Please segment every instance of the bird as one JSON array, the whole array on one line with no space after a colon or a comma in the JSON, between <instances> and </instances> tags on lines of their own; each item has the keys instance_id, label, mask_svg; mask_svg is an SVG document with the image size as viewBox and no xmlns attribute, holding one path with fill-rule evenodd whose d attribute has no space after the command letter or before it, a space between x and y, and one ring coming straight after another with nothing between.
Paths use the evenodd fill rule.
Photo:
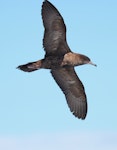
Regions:
<instances>
[{"instance_id":1,"label":"bird","mask_svg":"<svg viewBox=\"0 0 117 150\"><path fill-rule=\"evenodd\" d=\"M86 64L90 64L96 66L90 59L90 58L82 54L72 52L68 45L66 35L66 26L64 22L64 20L62 16L58 10L52 3L47 0L44 0L42 6L41 14L42 16L42 20L44 28L43 44L44 52L45 50L45 55L43 59L18 66L17 68L25 72L30 72L41 69L41 68L46 69L50 69L50 72L55 81L63 92L65 96L68 105L73 115L78 118L84 120L86 117L88 108L87 101L87 97L85 91L85 89L81 81L75 71L74 67Z\"/></svg>"}]
</instances>

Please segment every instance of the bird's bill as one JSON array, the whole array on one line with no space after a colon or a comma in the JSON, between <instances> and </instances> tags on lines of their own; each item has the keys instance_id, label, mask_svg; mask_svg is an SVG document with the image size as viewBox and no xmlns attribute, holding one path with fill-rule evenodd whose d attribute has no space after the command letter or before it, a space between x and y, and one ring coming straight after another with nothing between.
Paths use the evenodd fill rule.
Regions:
<instances>
[{"instance_id":1,"label":"bird's bill","mask_svg":"<svg viewBox=\"0 0 117 150\"><path fill-rule=\"evenodd\" d=\"M89 61L89 65L90 64L96 67L98 66L91 61Z\"/></svg>"}]
</instances>

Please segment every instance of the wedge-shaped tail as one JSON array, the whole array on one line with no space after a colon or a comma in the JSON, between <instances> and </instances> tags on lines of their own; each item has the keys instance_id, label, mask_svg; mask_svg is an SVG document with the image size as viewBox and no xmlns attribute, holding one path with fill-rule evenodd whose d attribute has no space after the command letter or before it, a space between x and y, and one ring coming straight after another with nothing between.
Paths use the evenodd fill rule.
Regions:
<instances>
[{"instance_id":1,"label":"wedge-shaped tail","mask_svg":"<svg viewBox=\"0 0 117 150\"><path fill-rule=\"evenodd\" d=\"M35 71L41 68L41 63L42 65L41 60L35 62L31 62L23 65L21 65L16 68L26 72L30 72Z\"/></svg>"}]
</instances>

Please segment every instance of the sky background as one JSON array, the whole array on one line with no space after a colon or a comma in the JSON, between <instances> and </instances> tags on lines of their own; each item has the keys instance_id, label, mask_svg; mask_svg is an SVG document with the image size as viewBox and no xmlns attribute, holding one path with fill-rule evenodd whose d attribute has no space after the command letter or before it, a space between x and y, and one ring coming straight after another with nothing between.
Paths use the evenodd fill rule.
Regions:
<instances>
[{"instance_id":1,"label":"sky background","mask_svg":"<svg viewBox=\"0 0 117 150\"><path fill-rule=\"evenodd\" d=\"M97 64L97 67L87 65L76 67L76 72L84 85L88 101L88 113L86 119L83 121L78 119L73 116L68 107L65 98L63 94L51 76L50 71L48 70L41 70L31 73L22 72L16 69L17 66L22 64L40 59L44 57L44 53L42 43L43 33L44 29L42 24L41 11L42 0L0 0L0 64L1 68L0 79L0 150L36 150L40 149L45 150L72 150L70 149L79 150L95 150L113 150L117 149L117 1L115 0L69 0L50 0L57 8L63 16L67 29L67 41L72 51L84 54L91 58L92 61Z\"/></svg>"}]
</instances>

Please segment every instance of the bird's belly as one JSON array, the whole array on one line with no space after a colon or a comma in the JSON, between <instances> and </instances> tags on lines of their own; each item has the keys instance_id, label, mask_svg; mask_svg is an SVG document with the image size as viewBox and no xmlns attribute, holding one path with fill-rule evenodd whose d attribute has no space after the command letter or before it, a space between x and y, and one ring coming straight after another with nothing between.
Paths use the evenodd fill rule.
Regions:
<instances>
[{"instance_id":1,"label":"bird's belly","mask_svg":"<svg viewBox=\"0 0 117 150\"><path fill-rule=\"evenodd\" d=\"M50 58L46 58L43 63L43 68L48 69L54 69L60 67L61 67L61 65L63 58L55 57L52 58L51 56Z\"/></svg>"}]
</instances>

